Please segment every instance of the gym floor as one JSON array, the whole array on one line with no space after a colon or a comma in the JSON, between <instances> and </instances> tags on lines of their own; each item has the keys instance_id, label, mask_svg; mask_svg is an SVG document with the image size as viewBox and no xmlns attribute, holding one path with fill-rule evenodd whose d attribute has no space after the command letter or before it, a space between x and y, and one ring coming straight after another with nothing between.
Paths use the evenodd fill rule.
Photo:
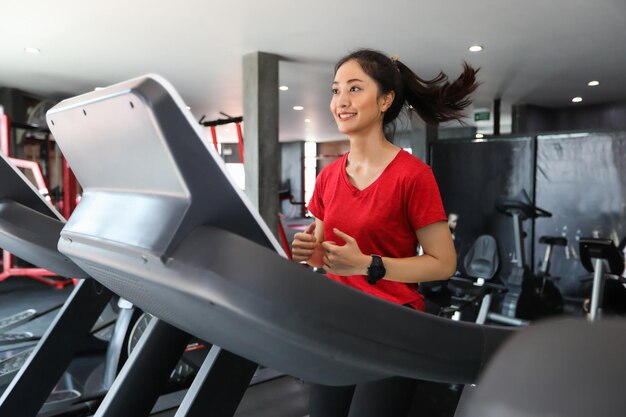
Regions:
<instances>
[{"instance_id":1,"label":"gym floor","mask_svg":"<svg viewBox=\"0 0 626 417\"><path fill-rule=\"evenodd\" d=\"M62 305L73 289L71 285L61 289L57 289L26 277L12 277L0 283L0 318L9 316L31 308L41 312ZM38 318L12 330L13 333L20 332L31 332L35 336L41 337L48 327L54 318L55 314L60 310L55 310L54 312ZM5 349L0 344L0 352ZM0 356L2 359L2 352Z\"/></svg>"}]
</instances>

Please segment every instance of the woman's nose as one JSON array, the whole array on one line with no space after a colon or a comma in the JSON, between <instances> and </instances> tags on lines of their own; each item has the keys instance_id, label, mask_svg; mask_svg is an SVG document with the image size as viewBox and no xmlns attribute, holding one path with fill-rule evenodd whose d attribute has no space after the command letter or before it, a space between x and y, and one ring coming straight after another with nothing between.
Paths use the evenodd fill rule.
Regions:
<instances>
[{"instance_id":1,"label":"woman's nose","mask_svg":"<svg viewBox=\"0 0 626 417\"><path fill-rule=\"evenodd\" d=\"M348 104L348 97L346 94L342 93L338 93L336 97L338 107L346 107Z\"/></svg>"}]
</instances>

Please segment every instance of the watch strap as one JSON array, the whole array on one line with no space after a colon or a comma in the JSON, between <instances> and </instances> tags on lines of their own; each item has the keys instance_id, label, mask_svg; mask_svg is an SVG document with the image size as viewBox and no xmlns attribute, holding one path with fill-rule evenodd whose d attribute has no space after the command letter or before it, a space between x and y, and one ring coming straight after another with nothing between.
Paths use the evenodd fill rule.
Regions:
<instances>
[{"instance_id":1,"label":"watch strap","mask_svg":"<svg viewBox=\"0 0 626 417\"><path fill-rule=\"evenodd\" d=\"M370 285L374 285L378 281L384 277L386 272L382 259L382 257L378 255L372 254L372 262L367 270L367 280Z\"/></svg>"}]
</instances>

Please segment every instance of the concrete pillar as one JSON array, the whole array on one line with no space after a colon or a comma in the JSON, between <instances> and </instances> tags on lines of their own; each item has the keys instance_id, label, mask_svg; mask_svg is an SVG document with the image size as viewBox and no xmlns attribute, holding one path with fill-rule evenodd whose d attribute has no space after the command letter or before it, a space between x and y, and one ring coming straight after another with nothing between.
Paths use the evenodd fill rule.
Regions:
<instances>
[{"instance_id":1,"label":"concrete pillar","mask_svg":"<svg viewBox=\"0 0 626 417\"><path fill-rule=\"evenodd\" d=\"M243 56L244 138L244 152L245 192L273 233L277 236L278 226L279 202L278 191L280 179L280 151L278 139L278 114L279 110L278 83L278 56L261 52L255 52Z\"/></svg>"}]
</instances>

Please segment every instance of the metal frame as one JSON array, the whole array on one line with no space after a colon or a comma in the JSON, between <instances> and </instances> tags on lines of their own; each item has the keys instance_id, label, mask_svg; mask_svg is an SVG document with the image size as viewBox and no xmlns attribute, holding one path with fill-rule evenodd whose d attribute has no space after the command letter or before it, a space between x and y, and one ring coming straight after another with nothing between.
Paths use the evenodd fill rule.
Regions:
<instances>
[{"instance_id":1,"label":"metal frame","mask_svg":"<svg viewBox=\"0 0 626 417\"><path fill-rule=\"evenodd\" d=\"M31 263L48 267L58 274L83 278L66 301L53 322L21 368L16 374L0 399L0 415L29 417L36 415L67 368L71 360L78 350L82 349L90 332L111 296L111 292L95 281L87 278L87 274L79 268L67 258L58 252L56 242L64 223L63 217L44 199L25 176L11 162L10 158L0 155L0 171L3 175L0 190L0 243Z\"/></svg>"},{"instance_id":2,"label":"metal frame","mask_svg":"<svg viewBox=\"0 0 626 417\"><path fill-rule=\"evenodd\" d=\"M188 334L156 318L149 323L147 328L105 397L94 417L111 417L130 416L137 417L148 416L161 392L165 383L185 349L190 338Z\"/></svg>"},{"instance_id":3,"label":"metal frame","mask_svg":"<svg viewBox=\"0 0 626 417\"><path fill-rule=\"evenodd\" d=\"M81 349L95 323L111 297L112 293L92 279L85 279L78 284L53 322L27 361L14 378L0 398L0 416L35 417L38 412L67 368L77 351Z\"/></svg>"},{"instance_id":4,"label":"metal frame","mask_svg":"<svg viewBox=\"0 0 626 417\"><path fill-rule=\"evenodd\" d=\"M224 350L216 346L212 346L202 366L178 409L175 417L233 416L257 368L257 364L239 356Z\"/></svg>"}]
</instances>

